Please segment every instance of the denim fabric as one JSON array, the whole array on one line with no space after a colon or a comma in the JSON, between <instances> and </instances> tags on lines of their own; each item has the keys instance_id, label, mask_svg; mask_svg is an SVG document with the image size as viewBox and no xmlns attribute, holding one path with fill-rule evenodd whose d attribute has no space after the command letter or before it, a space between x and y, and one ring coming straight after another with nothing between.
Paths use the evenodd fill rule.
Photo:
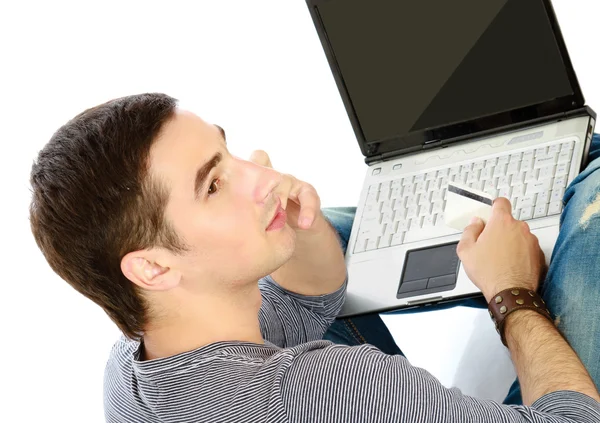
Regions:
<instances>
[{"instance_id":1,"label":"denim fabric","mask_svg":"<svg viewBox=\"0 0 600 423\"><path fill-rule=\"evenodd\" d=\"M548 272L540 292L553 314L560 330L579 356L592 377L598 389L600 389L600 282L598 278L600 271L600 134L594 134L589 156L589 163L583 172L579 174L566 190L563 200L565 207L560 219L560 233L553 251ZM348 345L371 344L388 354L402 354L389 331L377 313L353 317L337 319L323 337L335 343ZM339 234L343 250L346 250L356 209L352 207L324 208L323 213ZM483 297L415 309L392 311L385 314L413 313L462 306L486 308L487 304ZM522 404L518 381L514 382L505 401L508 404Z\"/></svg>"}]
</instances>

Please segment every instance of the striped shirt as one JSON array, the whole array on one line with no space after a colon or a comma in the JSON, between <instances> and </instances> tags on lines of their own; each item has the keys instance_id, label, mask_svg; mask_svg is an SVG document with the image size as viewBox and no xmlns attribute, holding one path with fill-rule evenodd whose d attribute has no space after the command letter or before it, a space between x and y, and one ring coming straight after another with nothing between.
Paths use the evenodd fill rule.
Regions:
<instances>
[{"instance_id":1,"label":"striped shirt","mask_svg":"<svg viewBox=\"0 0 600 423\"><path fill-rule=\"evenodd\" d=\"M370 345L348 347L321 340L324 333L339 311L344 300L346 284L333 294L311 297L286 291L267 276L259 282L263 302L258 316L265 341L263 345L244 342L219 342L171 357L139 362L140 344L123 337L113 347L105 372L104 403L106 422L279 422L283 423L330 422L600 422L600 404L583 394L567 391L553 392L538 399L532 407L504 405L463 395L457 388L448 389L425 370L411 366L404 357L387 355Z\"/></svg>"}]
</instances>

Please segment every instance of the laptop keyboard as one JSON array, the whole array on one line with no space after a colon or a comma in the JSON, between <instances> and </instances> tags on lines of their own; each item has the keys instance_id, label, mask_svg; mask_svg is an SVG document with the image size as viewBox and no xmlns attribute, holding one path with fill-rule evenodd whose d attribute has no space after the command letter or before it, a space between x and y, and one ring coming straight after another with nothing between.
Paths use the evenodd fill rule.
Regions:
<instances>
[{"instance_id":1,"label":"laptop keyboard","mask_svg":"<svg viewBox=\"0 0 600 423\"><path fill-rule=\"evenodd\" d=\"M392 180L374 184L369 187L353 252L358 253L460 233L444 224L444 212L447 195L447 185L449 181L457 182L488 193L494 198L503 197L510 199L513 209L513 217L524 221L560 214L562 210L562 199L566 186L575 141L568 141L492 158L486 160L470 161L439 170L404 176Z\"/></svg>"}]
</instances>

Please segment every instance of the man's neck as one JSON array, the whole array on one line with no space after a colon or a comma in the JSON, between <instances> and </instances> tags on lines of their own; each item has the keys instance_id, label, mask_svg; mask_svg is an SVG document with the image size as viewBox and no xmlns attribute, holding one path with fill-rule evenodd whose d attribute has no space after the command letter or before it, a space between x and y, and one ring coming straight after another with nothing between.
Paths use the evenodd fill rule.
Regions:
<instances>
[{"instance_id":1,"label":"man's neck","mask_svg":"<svg viewBox=\"0 0 600 423\"><path fill-rule=\"evenodd\" d=\"M261 295L257 284L251 284L242 291L214 296L203 295L197 298L187 293L175 294L169 301L168 309L174 310L169 316L159 317L146 331L143 338L143 360L148 360L167 357L199 348L216 342L227 341L242 341L260 344L264 343L260 330L258 315L261 303Z\"/></svg>"}]
</instances>

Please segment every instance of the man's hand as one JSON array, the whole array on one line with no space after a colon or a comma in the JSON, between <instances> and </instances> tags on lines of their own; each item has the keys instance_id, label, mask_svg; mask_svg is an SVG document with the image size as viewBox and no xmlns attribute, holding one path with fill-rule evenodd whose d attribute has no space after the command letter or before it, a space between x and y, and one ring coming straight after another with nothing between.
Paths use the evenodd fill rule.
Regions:
<instances>
[{"instance_id":1,"label":"man's hand","mask_svg":"<svg viewBox=\"0 0 600 423\"><path fill-rule=\"evenodd\" d=\"M321 295L331 293L339 289L346 277L346 269L344 257L337 233L325 218L320 209L320 199L315 189L309 184L299 180L290 175L282 174L280 182L273 192L280 197L282 207L286 209L287 222L296 232L296 244L294 252L291 258L271 275L277 283L290 291L305 295ZM250 161L265 167L272 167L268 154L260 150L252 153Z\"/></svg>"},{"instance_id":2,"label":"man's hand","mask_svg":"<svg viewBox=\"0 0 600 423\"><path fill-rule=\"evenodd\" d=\"M521 287L537 291L541 277L545 269L545 259L536 236L531 233L527 223L515 220L512 216L510 202L504 198L499 198L494 201L491 218L486 225L479 219L472 223L464 230L461 240L457 247L457 253L465 268L466 273L476 286L481 290L488 302L494 295L502 290L513 287Z\"/></svg>"},{"instance_id":3,"label":"man's hand","mask_svg":"<svg viewBox=\"0 0 600 423\"><path fill-rule=\"evenodd\" d=\"M279 196L282 208L286 210L287 218L287 223L294 229L310 229L316 219L323 218L320 209L321 205L320 198L313 186L305 182L299 180L293 176L288 174L283 174L279 184L275 189L275 194ZM255 150L251 156L250 161L261 166L272 168L272 164L268 155L265 151L259 150Z\"/></svg>"}]
</instances>

